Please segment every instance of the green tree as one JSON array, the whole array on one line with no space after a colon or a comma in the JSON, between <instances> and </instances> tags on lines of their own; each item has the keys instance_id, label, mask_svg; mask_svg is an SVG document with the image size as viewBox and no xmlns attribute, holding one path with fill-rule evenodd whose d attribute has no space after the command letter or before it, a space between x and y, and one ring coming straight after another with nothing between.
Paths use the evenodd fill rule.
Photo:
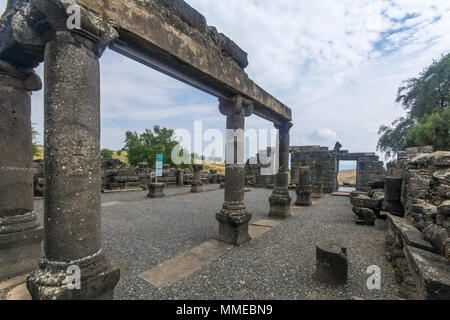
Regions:
<instances>
[{"instance_id":1,"label":"green tree","mask_svg":"<svg viewBox=\"0 0 450 320\"><path fill-rule=\"evenodd\" d=\"M164 164L168 164L172 167L186 167L186 165L177 166L172 160L172 152L179 143L174 140L174 130L160 127L161 126L154 126L153 130L146 129L144 133L140 134L130 131L126 132L125 147L122 149L128 152L128 161L132 166L136 166L140 162L148 162L151 167L155 163L157 154L164 154ZM188 151L182 150L181 154Z\"/></svg>"},{"instance_id":2,"label":"green tree","mask_svg":"<svg viewBox=\"0 0 450 320\"><path fill-rule=\"evenodd\" d=\"M35 128L34 129L34 125L33 124L31 128L32 140L32 147L33 157L39 154L39 151L38 146L36 141L39 134Z\"/></svg>"},{"instance_id":3,"label":"green tree","mask_svg":"<svg viewBox=\"0 0 450 320\"><path fill-rule=\"evenodd\" d=\"M437 150L450 150L450 113L449 109L450 103L450 54L447 54L420 73L419 77L406 80L398 90L396 102L401 105L407 112L406 116L395 120L390 126L384 125L380 127L379 132L380 137L378 142L377 149L385 153L389 157L406 148L410 147L431 145Z\"/></svg>"},{"instance_id":4,"label":"green tree","mask_svg":"<svg viewBox=\"0 0 450 320\"><path fill-rule=\"evenodd\" d=\"M110 150L105 148L101 150L101 157L104 159L112 159L113 157L113 151Z\"/></svg>"}]
</instances>

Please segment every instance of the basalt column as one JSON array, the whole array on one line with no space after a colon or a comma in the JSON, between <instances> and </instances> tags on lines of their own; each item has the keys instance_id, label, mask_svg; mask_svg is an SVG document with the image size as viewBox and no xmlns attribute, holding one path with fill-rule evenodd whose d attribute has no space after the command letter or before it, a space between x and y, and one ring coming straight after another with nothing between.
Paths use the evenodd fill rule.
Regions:
<instances>
[{"instance_id":1,"label":"basalt column","mask_svg":"<svg viewBox=\"0 0 450 320\"><path fill-rule=\"evenodd\" d=\"M46 30L45 35L46 42L45 53L45 91L44 95L45 113L45 178L46 192L44 208L44 252L39 269L27 277L27 285L33 299L112 299L115 287L120 277L119 269L112 266L101 245L101 171L100 148L100 96L99 49L94 37L81 31L75 32ZM81 282L79 288L72 289L67 286L68 274L80 269Z\"/></svg>"},{"instance_id":2,"label":"basalt column","mask_svg":"<svg viewBox=\"0 0 450 320\"><path fill-rule=\"evenodd\" d=\"M248 230L249 221L251 220L251 215L247 212L244 200L245 189L244 132L245 116L251 115L253 106L249 105L244 106L242 97L238 96L229 101L220 100L220 109L221 113L227 116L227 132L226 155L225 199L222 211L216 214L216 218L219 223L219 234L218 239L224 242L239 246L251 240Z\"/></svg>"},{"instance_id":3,"label":"basalt column","mask_svg":"<svg viewBox=\"0 0 450 320\"><path fill-rule=\"evenodd\" d=\"M298 173L299 180L299 184L296 191L297 197L296 203L294 203L298 206L310 206L312 203L311 191L312 187L311 183L312 179L312 172L310 168L308 167L299 167L297 171Z\"/></svg>"},{"instance_id":4,"label":"basalt column","mask_svg":"<svg viewBox=\"0 0 450 320\"><path fill-rule=\"evenodd\" d=\"M40 90L42 85L38 76L31 70L23 70L0 60L0 280L8 278L31 271L37 267L41 252L42 230L33 211L32 139L31 134L31 91Z\"/></svg>"},{"instance_id":5,"label":"basalt column","mask_svg":"<svg viewBox=\"0 0 450 320\"><path fill-rule=\"evenodd\" d=\"M191 185L191 192L194 193L199 193L204 192L202 178L201 173L202 175L203 165L199 164L194 164L193 167L194 171L193 175L193 179Z\"/></svg>"},{"instance_id":6,"label":"basalt column","mask_svg":"<svg viewBox=\"0 0 450 320\"><path fill-rule=\"evenodd\" d=\"M289 193L288 185L289 181L289 147L290 141L289 132L292 126L292 122L287 122L281 125L276 125L276 127L279 131L279 170L275 178L275 187L269 199L270 205L270 209L269 216L276 218L287 218L290 214L290 206L292 199Z\"/></svg>"}]
</instances>

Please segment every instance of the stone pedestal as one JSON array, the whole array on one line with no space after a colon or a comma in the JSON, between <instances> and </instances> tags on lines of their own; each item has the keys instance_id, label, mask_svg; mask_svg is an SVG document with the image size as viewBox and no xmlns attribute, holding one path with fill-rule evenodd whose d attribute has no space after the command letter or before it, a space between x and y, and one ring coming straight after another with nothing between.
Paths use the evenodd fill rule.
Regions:
<instances>
[{"instance_id":1,"label":"stone pedestal","mask_svg":"<svg viewBox=\"0 0 450 320\"><path fill-rule=\"evenodd\" d=\"M202 178L201 179L201 174L203 169L203 165L198 164L194 164L193 167L194 169L193 180L191 183L191 192L194 193L199 193L204 192Z\"/></svg>"},{"instance_id":2,"label":"stone pedestal","mask_svg":"<svg viewBox=\"0 0 450 320\"><path fill-rule=\"evenodd\" d=\"M165 195L163 191L164 185L164 183L150 183L148 186L149 190L148 197L151 198L161 198L165 197Z\"/></svg>"},{"instance_id":3,"label":"stone pedestal","mask_svg":"<svg viewBox=\"0 0 450 320\"><path fill-rule=\"evenodd\" d=\"M292 122L288 122L281 125L276 125L276 128L279 129L279 163L280 165L279 170L275 178L275 184L273 192L269 199L270 205L270 209L269 216L275 218L285 218L291 215L290 210L290 206L292 199L289 192L289 146L290 142L289 136L289 132L292 126Z\"/></svg>"},{"instance_id":4,"label":"stone pedestal","mask_svg":"<svg viewBox=\"0 0 450 320\"><path fill-rule=\"evenodd\" d=\"M33 298L38 300L47 299L57 300L64 299L112 299L115 287L120 277L120 270L111 264L101 245L101 171L100 148L100 87L99 54L103 51L93 39L93 32L88 35L82 29L75 33L46 29L44 33L46 41L45 54L45 91L44 95L45 117L45 176L44 229L44 253L38 270L27 276L27 286ZM55 9L55 12L45 12L50 19L48 28L64 26L66 17L52 5L47 10ZM80 269L81 280L80 289L70 289L67 285L70 273L69 267L75 267ZM101 42L104 46L106 40L102 38ZM63 19L55 23L56 18Z\"/></svg>"},{"instance_id":5,"label":"stone pedestal","mask_svg":"<svg viewBox=\"0 0 450 320\"><path fill-rule=\"evenodd\" d=\"M323 196L323 184L319 182L312 184L312 197L315 198L322 198Z\"/></svg>"},{"instance_id":6,"label":"stone pedestal","mask_svg":"<svg viewBox=\"0 0 450 320\"><path fill-rule=\"evenodd\" d=\"M347 250L336 244L331 242L323 242L325 243L318 244L316 248L316 271L315 275L316 279L324 283L332 285L343 285L347 282L348 276L348 267Z\"/></svg>"},{"instance_id":7,"label":"stone pedestal","mask_svg":"<svg viewBox=\"0 0 450 320\"><path fill-rule=\"evenodd\" d=\"M180 169L176 171L176 180L177 186L182 187L184 186L184 170L180 170Z\"/></svg>"},{"instance_id":8,"label":"stone pedestal","mask_svg":"<svg viewBox=\"0 0 450 320\"><path fill-rule=\"evenodd\" d=\"M9 278L31 271L37 267L41 251L41 244L43 231L34 212L33 191L32 155L31 118L31 92L39 90L42 85L38 76L31 70L23 70L0 60L0 281Z\"/></svg>"},{"instance_id":9,"label":"stone pedestal","mask_svg":"<svg viewBox=\"0 0 450 320\"><path fill-rule=\"evenodd\" d=\"M312 205L312 198L311 193L312 195L311 184L311 176L312 172L309 167L301 167L297 170L298 172L297 177L298 175L299 184L296 190L297 198L296 203L294 203L298 206L308 206Z\"/></svg>"},{"instance_id":10,"label":"stone pedestal","mask_svg":"<svg viewBox=\"0 0 450 320\"><path fill-rule=\"evenodd\" d=\"M249 116L252 112L252 106L245 106L241 97L237 96L231 101L220 100L220 109L221 113L227 116L227 133L226 156L226 169L225 200L222 211L216 214L216 218L219 223L219 233L218 240L238 246L239 246L251 240L248 230L249 221L251 220L251 215L246 209L244 200L245 194L244 190L245 186L245 169L244 152L245 148L244 141L244 131L245 116Z\"/></svg>"}]
</instances>

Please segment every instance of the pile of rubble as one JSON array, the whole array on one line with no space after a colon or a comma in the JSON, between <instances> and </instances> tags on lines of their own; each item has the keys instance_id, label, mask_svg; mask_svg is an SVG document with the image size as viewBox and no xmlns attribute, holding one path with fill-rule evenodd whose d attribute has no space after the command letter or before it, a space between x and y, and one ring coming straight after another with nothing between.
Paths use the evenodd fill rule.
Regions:
<instances>
[{"instance_id":1,"label":"pile of rubble","mask_svg":"<svg viewBox=\"0 0 450 320\"><path fill-rule=\"evenodd\" d=\"M141 184L140 177L136 173L136 169L124 167L120 160L114 159L102 159L102 191L109 190L136 189L141 188Z\"/></svg>"},{"instance_id":2,"label":"pile of rubble","mask_svg":"<svg viewBox=\"0 0 450 320\"><path fill-rule=\"evenodd\" d=\"M381 214L382 206L385 198L384 183L377 182L371 184L369 192L356 191L352 192L350 198L351 203L353 207L353 212L357 215L356 224L361 225L367 225L371 226L375 225L375 221L378 219L385 219L386 216Z\"/></svg>"}]
</instances>

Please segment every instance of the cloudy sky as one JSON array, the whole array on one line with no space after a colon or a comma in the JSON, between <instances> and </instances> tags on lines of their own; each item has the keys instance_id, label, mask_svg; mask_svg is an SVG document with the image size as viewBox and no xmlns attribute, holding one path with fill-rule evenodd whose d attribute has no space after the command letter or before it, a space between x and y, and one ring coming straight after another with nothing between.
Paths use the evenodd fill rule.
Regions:
<instances>
[{"instance_id":1,"label":"cloudy sky","mask_svg":"<svg viewBox=\"0 0 450 320\"><path fill-rule=\"evenodd\" d=\"M337 139L350 151L375 151L378 137L377 132L380 124L387 124L404 113L401 107L394 104L396 90L404 79L415 76L435 59L450 51L450 0L316 0L187 0L190 5L206 16L209 25L215 26L248 52L250 65L245 69L252 79L292 109L294 125L291 136L292 145L309 145L316 144L333 147ZM226 119L218 112L217 99L142 66L108 50L101 59L102 85L102 147L121 149L125 131L132 130L140 132L155 125L193 130L194 120L204 120L204 128L224 128ZM42 135L43 119L42 93L34 94L32 119ZM253 116L246 121L247 128L272 128L271 123ZM0 0L0 11L6 7L6 0Z\"/></svg>"}]
</instances>

